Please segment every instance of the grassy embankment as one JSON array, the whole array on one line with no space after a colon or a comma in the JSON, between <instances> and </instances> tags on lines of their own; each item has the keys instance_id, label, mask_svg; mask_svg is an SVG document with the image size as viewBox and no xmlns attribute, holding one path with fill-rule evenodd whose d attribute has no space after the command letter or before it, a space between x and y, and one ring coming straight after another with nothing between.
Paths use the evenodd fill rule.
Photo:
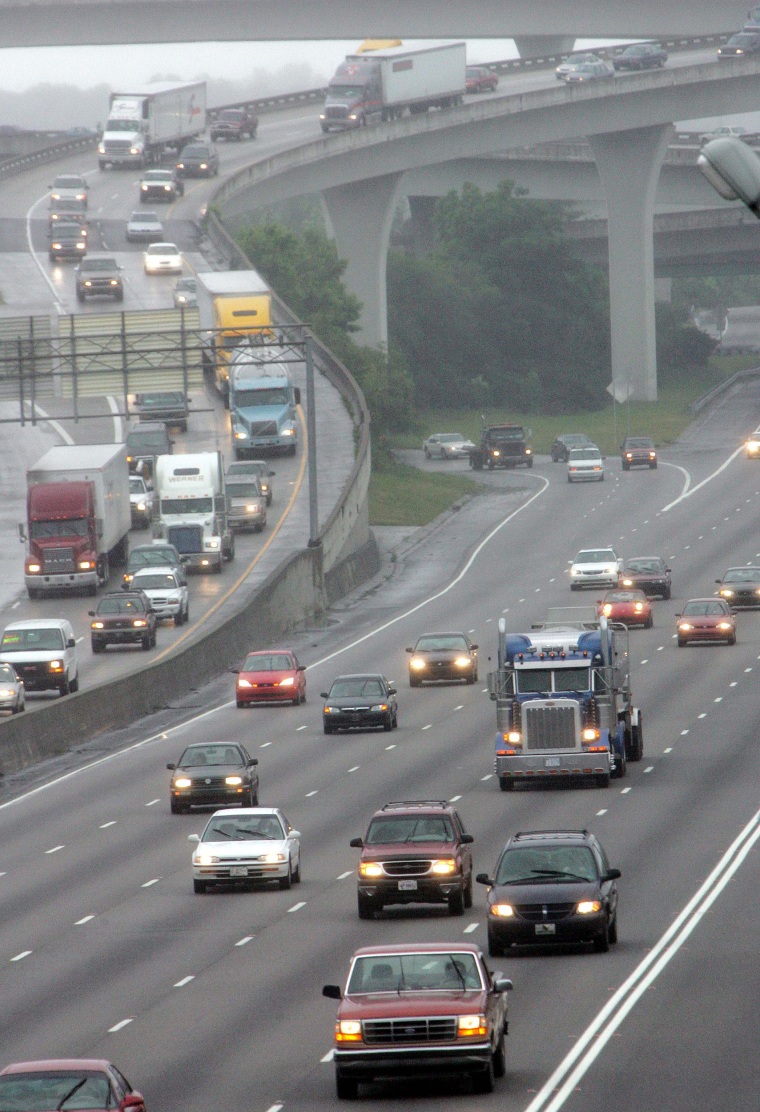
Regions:
<instances>
[{"instance_id":1,"label":"grassy embankment","mask_svg":"<svg viewBox=\"0 0 760 1112\"><path fill-rule=\"evenodd\" d=\"M757 364L757 356L713 357L706 372L688 383L662 388L659 402L617 405L615 415L612 406L598 412L567 416L521 414L502 409L485 411L486 423L520 423L532 429L532 445L538 455L547 454L556 434L563 432L584 432L599 445L604 454L613 456L630 428L632 434L651 435L659 447L674 442L694 417L690 405L716 385L737 371ZM384 445L373 445L373 472L370 487L370 524L375 525L420 526L428 523L460 497L477 492L478 484L466 474L425 472L398 462L384 448L419 448L423 438L434 431L457 431L477 442L481 423L481 413L473 410L446 410L419 413L416 431L385 439Z\"/></svg>"}]
</instances>

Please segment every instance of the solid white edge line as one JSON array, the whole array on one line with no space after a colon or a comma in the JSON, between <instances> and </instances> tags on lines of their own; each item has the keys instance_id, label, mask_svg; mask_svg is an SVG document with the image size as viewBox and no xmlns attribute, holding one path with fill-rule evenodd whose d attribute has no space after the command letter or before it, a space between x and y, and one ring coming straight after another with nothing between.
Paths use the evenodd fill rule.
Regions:
<instances>
[{"instance_id":1,"label":"solid white edge line","mask_svg":"<svg viewBox=\"0 0 760 1112\"><path fill-rule=\"evenodd\" d=\"M685 488L681 495L664 507L660 512L664 514L685 499L690 497L714 479L725 470L744 449L743 445L738 448L711 474L690 489Z\"/></svg>"}]
</instances>

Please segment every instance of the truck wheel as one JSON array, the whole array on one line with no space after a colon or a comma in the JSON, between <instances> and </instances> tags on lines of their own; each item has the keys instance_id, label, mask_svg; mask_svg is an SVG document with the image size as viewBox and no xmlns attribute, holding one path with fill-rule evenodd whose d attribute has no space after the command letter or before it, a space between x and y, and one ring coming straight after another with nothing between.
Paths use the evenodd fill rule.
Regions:
<instances>
[{"instance_id":1,"label":"truck wheel","mask_svg":"<svg viewBox=\"0 0 760 1112\"><path fill-rule=\"evenodd\" d=\"M358 917L363 920L370 920L374 918L375 906L374 902L368 897L358 894L357 903Z\"/></svg>"},{"instance_id":2,"label":"truck wheel","mask_svg":"<svg viewBox=\"0 0 760 1112\"><path fill-rule=\"evenodd\" d=\"M465 906L464 894L461 888L448 896L448 911L451 916L460 916L464 914Z\"/></svg>"},{"instance_id":3,"label":"truck wheel","mask_svg":"<svg viewBox=\"0 0 760 1112\"><path fill-rule=\"evenodd\" d=\"M500 944L495 936L489 932L488 935L488 950L489 956L496 957L501 957L504 953L504 947Z\"/></svg>"},{"instance_id":4,"label":"truck wheel","mask_svg":"<svg viewBox=\"0 0 760 1112\"><path fill-rule=\"evenodd\" d=\"M610 783L610 774L609 773L605 774L598 774L595 779L598 787L603 788L608 788Z\"/></svg>"},{"instance_id":5,"label":"truck wheel","mask_svg":"<svg viewBox=\"0 0 760 1112\"><path fill-rule=\"evenodd\" d=\"M632 725L631 730L631 754L630 759L635 762L640 761L643 756L643 717L640 713L638 725Z\"/></svg>"},{"instance_id":6,"label":"truck wheel","mask_svg":"<svg viewBox=\"0 0 760 1112\"><path fill-rule=\"evenodd\" d=\"M609 924L606 918L605 920L602 932L593 938L593 945L594 951L598 953L607 953L609 950L610 941L609 936Z\"/></svg>"},{"instance_id":7,"label":"truck wheel","mask_svg":"<svg viewBox=\"0 0 760 1112\"><path fill-rule=\"evenodd\" d=\"M488 1094L493 1092L495 1088L495 1073L493 1056L489 1056L489 1060L487 1065L484 1069L473 1075L473 1091L478 1094Z\"/></svg>"},{"instance_id":8,"label":"truck wheel","mask_svg":"<svg viewBox=\"0 0 760 1112\"><path fill-rule=\"evenodd\" d=\"M465 908L468 909L472 908L473 902L472 875L470 874L465 886L463 894Z\"/></svg>"},{"instance_id":9,"label":"truck wheel","mask_svg":"<svg viewBox=\"0 0 760 1112\"><path fill-rule=\"evenodd\" d=\"M608 939L610 944L617 944L618 940L618 936L617 913L614 919L609 925L608 932Z\"/></svg>"},{"instance_id":10,"label":"truck wheel","mask_svg":"<svg viewBox=\"0 0 760 1112\"><path fill-rule=\"evenodd\" d=\"M70 694L70 686L67 674L65 678L62 682L59 687L59 695L62 697L66 696Z\"/></svg>"},{"instance_id":11,"label":"truck wheel","mask_svg":"<svg viewBox=\"0 0 760 1112\"><path fill-rule=\"evenodd\" d=\"M474 470L479 471L483 471L483 460L479 457L475 457L472 461L472 466Z\"/></svg>"},{"instance_id":12,"label":"truck wheel","mask_svg":"<svg viewBox=\"0 0 760 1112\"><path fill-rule=\"evenodd\" d=\"M97 654L102 652L104 648L103 643L98 639L93 638L91 641L91 646L93 654Z\"/></svg>"},{"instance_id":13,"label":"truck wheel","mask_svg":"<svg viewBox=\"0 0 760 1112\"><path fill-rule=\"evenodd\" d=\"M199 894L205 894L207 890L207 886L206 882L202 880L194 879L193 884L194 893Z\"/></svg>"},{"instance_id":14,"label":"truck wheel","mask_svg":"<svg viewBox=\"0 0 760 1112\"><path fill-rule=\"evenodd\" d=\"M31 588L27 588L28 596L30 600L35 600L41 598L41 592L37 588L33 588L29 587Z\"/></svg>"},{"instance_id":15,"label":"truck wheel","mask_svg":"<svg viewBox=\"0 0 760 1112\"><path fill-rule=\"evenodd\" d=\"M336 1071L335 1080L336 1078L336 1095L339 1100L356 1100L358 1097L358 1082L356 1079L347 1077Z\"/></svg>"},{"instance_id":16,"label":"truck wheel","mask_svg":"<svg viewBox=\"0 0 760 1112\"><path fill-rule=\"evenodd\" d=\"M514 791L515 784L513 779L508 777L499 777L499 787L502 792L510 792Z\"/></svg>"},{"instance_id":17,"label":"truck wheel","mask_svg":"<svg viewBox=\"0 0 760 1112\"><path fill-rule=\"evenodd\" d=\"M78 692L79 688L79 679L78 674L75 677L70 683L70 692L74 693Z\"/></svg>"}]
</instances>

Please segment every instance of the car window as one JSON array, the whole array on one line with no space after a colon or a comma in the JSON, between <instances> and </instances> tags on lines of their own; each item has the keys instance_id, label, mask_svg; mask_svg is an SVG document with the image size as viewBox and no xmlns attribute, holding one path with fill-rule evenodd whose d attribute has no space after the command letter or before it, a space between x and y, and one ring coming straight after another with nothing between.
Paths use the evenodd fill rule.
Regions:
<instances>
[{"instance_id":1,"label":"car window","mask_svg":"<svg viewBox=\"0 0 760 1112\"><path fill-rule=\"evenodd\" d=\"M589 563L612 562L616 561L615 553L611 550L582 550L577 554L574 563Z\"/></svg>"},{"instance_id":2,"label":"car window","mask_svg":"<svg viewBox=\"0 0 760 1112\"><path fill-rule=\"evenodd\" d=\"M724 574L723 583L749 583L757 581L760 574L760 569L754 568L741 568L737 569L730 569Z\"/></svg>"},{"instance_id":3,"label":"car window","mask_svg":"<svg viewBox=\"0 0 760 1112\"><path fill-rule=\"evenodd\" d=\"M282 653L273 653L269 654L250 654L245 660L242 671L250 672L273 671L282 671L293 670L294 666L292 658L288 654Z\"/></svg>"},{"instance_id":4,"label":"car window","mask_svg":"<svg viewBox=\"0 0 760 1112\"><path fill-rule=\"evenodd\" d=\"M590 460L597 461L602 457L599 451L595 449L573 449L570 453L570 462L575 462L583 460Z\"/></svg>"},{"instance_id":5,"label":"car window","mask_svg":"<svg viewBox=\"0 0 760 1112\"><path fill-rule=\"evenodd\" d=\"M0 647L1 651L30 650L51 650L56 651L64 648L64 640L62 632L56 628L32 628L28 629L5 630Z\"/></svg>"},{"instance_id":6,"label":"car window","mask_svg":"<svg viewBox=\"0 0 760 1112\"><path fill-rule=\"evenodd\" d=\"M685 606L682 612L684 616L719 616L728 614L730 612L727 604L720 600L689 601Z\"/></svg>"},{"instance_id":7,"label":"car window","mask_svg":"<svg viewBox=\"0 0 760 1112\"><path fill-rule=\"evenodd\" d=\"M11 1111L17 1109L27 1112L42 1112L55 1108L61 1112L74 1112L81 1109L94 1110L114 1108L116 1103L111 1085L106 1075L99 1071L81 1069L72 1070L29 1072L0 1076L0 1108Z\"/></svg>"},{"instance_id":8,"label":"car window","mask_svg":"<svg viewBox=\"0 0 760 1112\"><path fill-rule=\"evenodd\" d=\"M145 608L141 598L108 598L101 601L97 609L98 615L107 614L120 614L145 613Z\"/></svg>"},{"instance_id":9,"label":"car window","mask_svg":"<svg viewBox=\"0 0 760 1112\"><path fill-rule=\"evenodd\" d=\"M207 745L187 748L183 753L179 762L179 767L186 768L221 765L240 767L246 763L239 747L235 745L223 744Z\"/></svg>"},{"instance_id":10,"label":"car window","mask_svg":"<svg viewBox=\"0 0 760 1112\"><path fill-rule=\"evenodd\" d=\"M331 698L375 696L381 696L385 694L383 686L379 680L358 678L360 679L344 679L335 681L329 692Z\"/></svg>"},{"instance_id":11,"label":"car window","mask_svg":"<svg viewBox=\"0 0 760 1112\"><path fill-rule=\"evenodd\" d=\"M370 845L421 842L454 842L454 831L448 816L378 816L371 821L365 842Z\"/></svg>"},{"instance_id":12,"label":"car window","mask_svg":"<svg viewBox=\"0 0 760 1112\"><path fill-rule=\"evenodd\" d=\"M382 992L479 989L483 987L478 965L472 953L442 953L434 952L403 955L376 955L357 957L352 968L347 989L347 994L364 994Z\"/></svg>"},{"instance_id":13,"label":"car window","mask_svg":"<svg viewBox=\"0 0 760 1112\"><path fill-rule=\"evenodd\" d=\"M469 652L469 647L466 638L462 635L430 635L419 638L415 647L415 651L423 652L426 651L452 651Z\"/></svg>"},{"instance_id":14,"label":"car window","mask_svg":"<svg viewBox=\"0 0 760 1112\"><path fill-rule=\"evenodd\" d=\"M646 597L642 591L635 590L608 591L604 596L603 602L622 602L641 601Z\"/></svg>"},{"instance_id":15,"label":"car window","mask_svg":"<svg viewBox=\"0 0 760 1112\"><path fill-rule=\"evenodd\" d=\"M627 562L626 566L626 570L633 572L644 574L661 572L664 568L662 561L658 559L632 559Z\"/></svg>"},{"instance_id":16,"label":"car window","mask_svg":"<svg viewBox=\"0 0 760 1112\"><path fill-rule=\"evenodd\" d=\"M141 573L134 578L134 587L138 587L142 590L159 590L164 589L169 590L177 588L178 584L175 575L166 573L163 574Z\"/></svg>"},{"instance_id":17,"label":"car window","mask_svg":"<svg viewBox=\"0 0 760 1112\"><path fill-rule=\"evenodd\" d=\"M201 838L201 842L261 840L281 840L286 836L278 817L273 815L248 816L236 818L222 816L209 822Z\"/></svg>"},{"instance_id":18,"label":"car window","mask_svg":"<svg viewBox=\"0 0 760 1112\"><path fill-rule=\"evenodd\" d=\"M509 884L523 881L555 879L558 873L560 878L595 880L598 874L596 863L589 847L585 846L543 846L529 847L515 847L505 852L499 862L495 879L497 884Z\"/></svg>"}]
</instances>

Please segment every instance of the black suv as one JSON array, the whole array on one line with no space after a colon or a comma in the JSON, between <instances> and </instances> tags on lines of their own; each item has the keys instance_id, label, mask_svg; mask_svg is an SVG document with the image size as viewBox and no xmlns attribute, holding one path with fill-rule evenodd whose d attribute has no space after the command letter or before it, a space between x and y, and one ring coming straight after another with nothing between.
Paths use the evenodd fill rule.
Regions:
<instances>
[{"instance_id":1,"label":"black suv","mask_svg":"<svg viewBox=\"0 0 760 1112\"><path fill-rule=\"evenodd\" d=\"M621 447L621 455L622 469L626 471L635 466L647 466L651 469L657 469L657 456L654 442L651 437L629 436L624 441Z\"/></svg>"},{"instance_id":2,"label":"black suv","mask_svg":"<svg viewBox=\"0 0 760 1112\"><path fill-rule=\"evenodd\" d=\"M353 838L349 846L363 850L358 867L358 913L360 918L369 919L386 905L417 903L445 903L451 915L459 915L472 906L472 856L469 847L474 839L465 830L458 812L447 801L404 801L388 803L372 816L365 838Z\"/></svg>"},{"instance_id":3,"label":"black suv","mask_svg":"<svg viewBox=\"0 0 760 1112\"><path fill-rule=\"evenodd\" d=\"M170 791L170 809L173 814L188 812L193 805L212 806L258 807L259 779L256 769L259 760L251 757L240 743L228 742L195 743L186 747L177 763L168 763L166 767L172 772Z\"/></svg>"},{"instance_id":4,"label":"black suv","mask_svg":"<svg viewBox=\"0 0 760 1112\"><path fill-rule=\"evenodd\" d=\"M586 830L548 830L517 833L508 840L499 858L493 877L479 873L475 880L489 887L487 927L489 954L499 957L509 945L543 945L557 943L591 943L597 952L606 952L617 940L617 880L621 875L619 870L610 868L606 854L595 836Z\"/></svg>"},{"instance_id":5,"label":"black suv","mask_svg":"<svg viewBox=\"0 0 760 1112\"><path fill-rule=\"evenodd\" d=\"M592 448L596 447L593 441L588 438L585 434L561 434L557 436L550 449L552 462L568 462L571 451L580 448Z\"/></svg>"},{"instance_id":6,"label":"black suv","mask_svg":"<svg viewBox=\"0 0 760 1112\"><path fill-rule=\"evenodd\" d=\"M92 652L96 654L101 652L110 644L140 644L144 651L156 646L157 619L149 598L143 591L137 590L122 591L106 594L101 599L96 610L88 612L91 617L91 642Z\"/></svg>"},{"instance_id":7,"label":"black suv","mask_svg":"<svg viewBox=\"0 0 760 1112\"><path fill-rule=\"evenodd\" d=\"M177 175L181 178L194 177L208 177L217 175L219 171L219 159L217 151L211 143L194 142L185 146L181 152L176 168Z\"/></svg>"},{"instance_id":8,"label":"black suv","mask_svg":"<svg viewBox=\"0 0 760 1112\"><path fill-rule=\"evenodd\" d=\"M123 301L123 284L121 274L121 268L113 257L101 256L89 256L80 262L75 269L76 279L76 295L79 302L84 302L88 296L111 296L117 301Z\"/></svg>"},{"instance_id":9,"label":"black suv","mask_svg":"<svg viewBox=\"0 0 760 1112\"><path fill-rule=\"evenodd\" d=\"M54 225L51 232L49 251L50 262L55 262L63 258L84 258L87 253L87 236L83 233L81 225L74 222L66 221Z\"/></svg>"},{"instance_id":10,"label":"black suv","mask_svg":"<svg viewBox=\"0 0 760 1112\"><path fill-rule=\"evenodd\" d=\"M420 636L414 647L407 647L406 651L411 655L409 662L409 687L418 687L425 681L452 681L463 680L468 684L474 684L478 678L477 644L472 643L466 634L459 632L447 632L443 633L427 633Z\"/></svg>"},{"instance_id":11,"label":"black suv","mask_svg":"<svg viewBox=\"0 0 760 1112\"><path fill-rule=\"evenodd\" d=\"M128 590L135 572L144 568L153 567L170 568L177 574L180 581L183 585L187 583L185 567L187 558L181 557L175 546L167 542L154 542L150 544L139 545L130 550L127 566L123 574L122 590Z\"/></svg>"}]
</instances>

